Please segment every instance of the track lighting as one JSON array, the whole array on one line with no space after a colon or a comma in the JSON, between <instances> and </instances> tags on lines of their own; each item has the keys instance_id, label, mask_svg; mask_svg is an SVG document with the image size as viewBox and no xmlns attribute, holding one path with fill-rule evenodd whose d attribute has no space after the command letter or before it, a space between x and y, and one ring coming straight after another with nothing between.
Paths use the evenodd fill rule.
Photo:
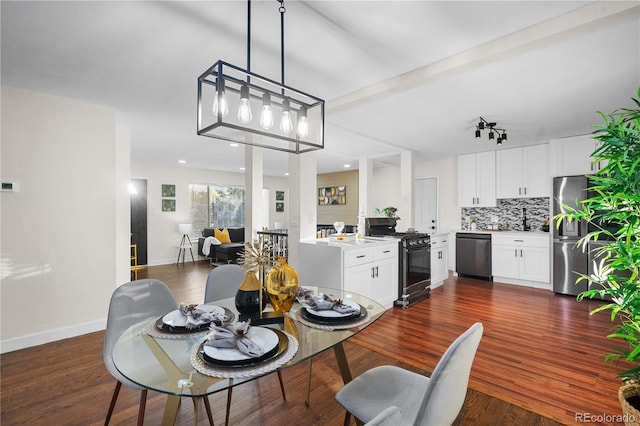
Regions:
<instances>
[{"instance_id":1,"label":"track lighting","mask_svg":"<svg viewBox=\"0 0 640 426\"><path fill-rule=\"evenodd\" d=\"M484 119L481 116L479 121L476 127L475 134L475 138L478 139L481 137L481 131L485 129L489 129L488 136L488 140L496 140L497 145L500 145L507 140L507 134L505 129L497 128L497 123L493 122L489 122ZM497 133L497 138L495 137Z\"/></svg>"}]
</instances>

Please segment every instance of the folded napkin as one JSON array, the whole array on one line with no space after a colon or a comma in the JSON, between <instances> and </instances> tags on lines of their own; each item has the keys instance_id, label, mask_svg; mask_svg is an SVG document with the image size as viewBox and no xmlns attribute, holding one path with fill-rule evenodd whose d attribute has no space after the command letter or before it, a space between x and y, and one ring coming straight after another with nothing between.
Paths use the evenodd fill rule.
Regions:
<instances>
[{"instance_id":1,"label":"folded napkin","mask_svg":"<svg viewBox=\"0 0 640 426\"><path fill-rule=\"evenodd\" d=\"M192 329L202 325L215 322L220 324L224 322L224 314L222 314L218 311L204 311L197 308L198 304L180 304L179 307L181 314L185 316L187 320L186 325L186 329Z\"/></svg>"},{"instance_id":2,"label":"folded napkin","mask_svg":"<svg viewBox=\"0 0 640 426\"><path fill-rule=\"evenodd\" d=\"M360 311L359 307L354 307L344 304L342 300L330 295L323 294L319 296L311 296L306 298L305 302L308 307L316 311L325 310L333 310L341 314L355 315L359 313Z\"/></svg>"},{"instance_id":3,"label":"folded napkin","mask_svg":"<svg viewBox=\"0 0 640 426\"><path fill-rule=\"evenodd\" d=\"M204 345L221 348L236 348L246 355L254 358L264 355L264 349L249 338L247 334L250 327L250 322L238 322L234 324L228 323L221 326L211 325L211 331L207 336L207 340Z\"/></svg>"}]
</instances>

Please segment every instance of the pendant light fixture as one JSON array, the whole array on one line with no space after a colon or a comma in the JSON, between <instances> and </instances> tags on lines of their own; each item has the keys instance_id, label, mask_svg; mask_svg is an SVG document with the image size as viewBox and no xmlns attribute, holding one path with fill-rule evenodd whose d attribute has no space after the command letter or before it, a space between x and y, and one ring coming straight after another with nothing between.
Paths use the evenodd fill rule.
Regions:
<instances>
[{"instance_id":1,"label":"pendant light fixture","mask_svg":"<svg viewBox=\"0 0 640 426\"><path fill-rule=\"evenodd\" d=\"M285 85L284 72L284 15L286 11L283 0L278 0L281 25L280 37L281 45L281 83L251 72L250 55L251 25L251 0L247 0L247 70L221 60L217 61L198 78L197 95L197 134L234 143L239 143L298 154L324 148L324 100L291 87ZM259 113L259 120L254 120L253 112ZM237 114L228 114L230 110L237 111ZM275 126L276 119L280 125Z\"/></svg>"},{"instance_id":2,"label":"pendant light fixture","mask_svg":"<svg viewBox=\"0 0 640 426\"><path fill-rule=\"evenodd\" d=\"M496 140L496 144L500 145L507 140L507 135L506 130L501 128L497 128L497 123L493 122L487 122L484 118L480 117L480 121L476 127L475 134L475 138L477 139L481 138L481 131L487 129L489 130L488 135L488 140ZM496 137L496 133L497 135L497 140Z\"/></svg>"}]
</instances>

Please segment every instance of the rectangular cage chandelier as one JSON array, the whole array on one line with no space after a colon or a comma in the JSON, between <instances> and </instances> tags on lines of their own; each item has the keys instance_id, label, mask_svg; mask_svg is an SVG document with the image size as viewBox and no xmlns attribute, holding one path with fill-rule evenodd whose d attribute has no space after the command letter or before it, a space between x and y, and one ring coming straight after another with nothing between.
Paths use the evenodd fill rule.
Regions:
<instances>
[{"instance_id":1,"label":"rectangular cage chandelier","mask_svg":"<svg viewBox=\"0 0 640 426\"><path fill-rule=\"evenodd\" d=\"M298 154L324 148L324 100L276 82L223 61L218 61L198 77L197 94L197 134L202 136Z\"/></svg>"}]
</instances>

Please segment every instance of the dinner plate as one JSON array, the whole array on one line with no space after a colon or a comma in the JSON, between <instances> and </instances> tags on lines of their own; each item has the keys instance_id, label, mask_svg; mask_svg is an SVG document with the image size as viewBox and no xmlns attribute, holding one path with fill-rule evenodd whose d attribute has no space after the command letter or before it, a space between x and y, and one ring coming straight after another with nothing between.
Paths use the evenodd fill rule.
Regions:
<instances>
[{"instance_id":1,"label":"dinner plate","mask_svg":"<svg viewBox=\"0 0 640 426\"><path fill-rule=\"evenodd\" d=\"M334 310L315 310L307 306L305 306L306 311L311 315L315 317L326 318L348 318L361 315L358 313L341 313ZM343 305L344 304L352 308L361 309L360 305L352 301L348 301L343 301Z\"/></svg>"},{"instance_id":2,"label":"dinner plate","mask_svg":"<svg viewBox=\"0 0 640 426\"><path fill-rule=\"evenodd\" d=\"M155 324L156 328L164 332L180 334L193 333L205 331L208 331L211 323L204 323L194 328L189 329L185 326L172 326L164 323L164 316L158 318ZM225 313L225 322L232 322L235 318L235 314L226 308L222 308Z\"/></svg>"},{"instance_id":3,"label":"dinner plate","mask_svg":"<svg viewBox=\"0 0 640 426\"><path fill-rule=\"evenodd\" d=\"M255 343L260 345L265 349L265 353L259 357L251 357L237 349L225 348L219 348L208 346L202 343L198 353L205 362L218 366L231 367L245 367L270 360L285 352L288 346L288 337L280 330L261 327L251 327L249 330L249 336Z\"/></svg>"},{"instance_id":4,"label":"dinner plate","mask_svg":"<svg viewBox=\"0 0 640 426\"><path fill-rule=\"evenodd\" d=\"M171 327L186 327L187 322L187 318L177 309L166 314L162 319L163 323ZM224 308L218 306L212 305L208 305L204 304L202 305L198 305L196 308L205 312L214 312L223 315L225 311Z\"/></svg>"},{"instance_id":5,"label":"dinner plate","mask_svg":"<svg viewBox=\"0 0 640 426\"><path fill-rule=\"evenodd\" d=\"M334 326L341 325L345 325L359 321L365 318L368 314L368 313L365 307L359 304L360 308L360 313L352 316L334 317L324 317L316 316L310 313L310 310L304 309L300 309L300 314L302 318L314 324Z\"/></svg>"}]
</instances>

